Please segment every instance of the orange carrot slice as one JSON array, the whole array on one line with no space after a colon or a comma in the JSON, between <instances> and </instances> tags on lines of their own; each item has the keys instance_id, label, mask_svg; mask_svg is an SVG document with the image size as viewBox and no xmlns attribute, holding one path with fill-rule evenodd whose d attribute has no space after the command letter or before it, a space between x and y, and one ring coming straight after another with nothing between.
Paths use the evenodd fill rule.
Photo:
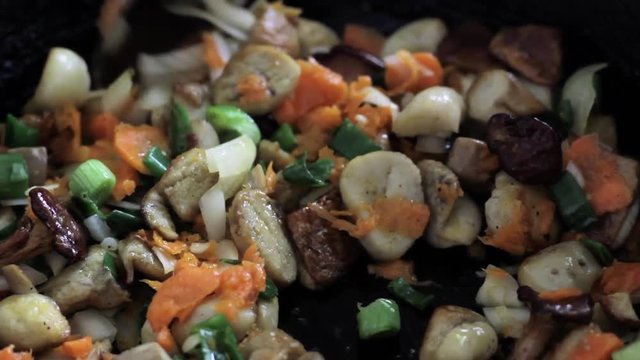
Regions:
<instances>
[{"instance_id":1,"label":"orange carrot slice","mask_svg":"<svg viewBox=\"0 0 640 360\"><path fill-rule=\"evenodd\" d=\"M159 128L148 125L142 125L136 126L128 124L120 124L115 128L114 145L116 151L126 163L141 173L146 174L150 174L143 162L144 157L151 147L156 146L168 153L168 139L164 132Z\"/></svg>"}]
</instances>

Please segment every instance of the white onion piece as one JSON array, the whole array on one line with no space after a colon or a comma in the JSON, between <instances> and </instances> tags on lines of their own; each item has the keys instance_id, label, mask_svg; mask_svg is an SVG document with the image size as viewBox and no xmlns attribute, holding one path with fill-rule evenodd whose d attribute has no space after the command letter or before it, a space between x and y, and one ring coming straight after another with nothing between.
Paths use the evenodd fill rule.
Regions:
<instances>
[{"instance_id":1,"label":"white onion piece","mask_svg":"<svg viewBox=\"0 0 640 360\"><path fill-rule=\"evenodd\" d=\"M67 261L63 256L54 251L53 251L45 255L45 260L47 264L51 270L54 276L59 274L66 265Z\"/></svg>"},{"instance_id":2,"label":"white onion piece","mask_svg":"<svg viewBox=\"0 0 640 360\"><path fill-rule=\"evenodd\" d=\"M90 336L93 341L109 340L111 343L115 338L117 330L111 320L98 311L93 309L88 310L80 311L74 314L70 321L71 330L73 334L84 336Z\"/></svg>"},{"instance_id":3,"label":"white onion piece","mask_svg":"<svg viewBox=\"0 0 640 360\"><path fill-rule=\"evenodd\" d=\"M165 275L174 271L176 262L177 260L172 256L162 249L158 247L152 247L152 250L156 256L157 256L163 267L164 271Z\"/></svg>"},{"instance_id":4,"label":"white onion piece","mask_svg":"<svg viewBox=\"0 0 640 360\"><path fill-rule=\"evenodd\" d=\"M434 154L443 154L447 152L447 142L445 138L435 136L427 135L418 136L416 140L416 144L415 149L420 152Z\"/></svg>"},{"instance_id":5,"label":"white onion piece","mask_svg":"<svg viewBox=\"0 0 640 360\"><path fill-rule=\"evenodd\" d=\"M104 111L118 116L132 96L134 71L131 69L127 69L115 80L110 84L102 98L102 110Z\"/></svg>"},{"instance_id":6,"label":"white onion piece","mask_svg":"<svg viewBox=\"0 0 640 360\"><path fill-rule=\"evenodd\" d=\"M78 104L84 101L88 96L90 87L90 76L86 62L77 53L65 48L57 47L50 50L40 81L33 97L25 107L27 111L32 111L44 109L53 109L66 103Z\"/></svg>"},{"instance_id":7,"label":"white onion piece","mask_svg":"<svg viewBox=\"0 0 640 360\"><path fill-rule=\"evenodd\" d=\"M255 160L257 151L255 143L245 134L239 137L210 149L206 150L206 155L209 171L213 173L219 172L219 181L215 186L223 191L225 200L233 196L241 187Z\"/></svg>"},{"instance_id":8,"label":"white onion piece","mask_svg":"<svg viewBox=\"0 0 640 360\"><path fill-rule=\"evenodd\" d=\"M197 146L200 148L206 149L214 147L220 144L219 136L213 127L208 121L200 119L196 119L191 122L192 129L195 136L197 140Z\"/></svg>"},{"instance_id":9,"label":"white onion piece","mask_svg":"<svg viewBox=\"0 0 640 360\"><path fill-rule=\"evenodd\" d=\"M28 277L32 284L36 286L45 283L48 279L48 277L44 274L30 266L22 264L23 265L18 265L24 274Z\"/></svg>"},{"instance_id":10,"label":"white onion piece","mask_svg":"<svg viewBox=\"0 0 640 360\"><path fill-rule=\"evenodd\" d=\"M585 184L585 180L581 171L575 164L574 162L570 161L569 161L566 166L566 171L570 173L575 179L578 184L581 188L584 188Z\"/></svg>"},{"instance_id":11,"label":"white onion piece","mask_svg":"<svg viewBox=\"0 0 640 360\"><path fill-rule=\"evenodd\" d=\"M235 50L230 46L230 42L226 39L219 32L215 31L212 33L217 49L216 49L218 54L225 64L229 61L233 53L234 53L238 50L236 48ZM211 68L210 71L210 81L214 81L218 79L222 75L224 68Z\"/></svg>"},{"instance_id":12,"label":"white onion piece","mask_svg":"<svg viewBox=\"0 0 640 360\"><path fill-rule=\"evenodd\" d=\"M207 75L208 67L204 60L204 49L203 45L194 45L189 47L177 49L170 52L154 55L145 54L143 53L138 56L137 65L142 83L146 85L162 85L173 84L180 81L185 82L202 80Z\"/></svg>"},{"instance_id":13,"label":"white onion piece","mask_svg":"<svg viewBox=\"0 0 640 360\"><path fill-rule=\"evenodd\" d=\"M386 107L390 108L392 115L392 121L397 117L399 112L399 106L395 103L387 96L379 90L373 87L369 87L365 90L366 92L363 102L375 105L381 107Z\"/></svg>"},{"instance_id":14,"label":"white onion piece","mask_svg":"<svg viewBox=\"0 0 640 360\"><path fill-rule=\"evenodd\" d=\"M200 345L200 338L198 334L194 334L187 337L187 338L183 343L181 347L182 352L186 354L187 353L189 353L193 350L199 345Z\"/></svg>"},{"instance_id":15,"label":"white onion piece","mask_svg":"<svg viewBox=\"0 0 640 360\"><path fill-rule=\"evenodd\" d=\"M128 210L138 211L142 209L140 204L128 201L109 201L111 202L107 202L107 205L118 208Z\"/></svg>"},{"instance_id":16,"label":"white onion piece","mask_svg":"<svg viewBox=\"0 0 640 360\"><path fill-rule=\"evenodd\" d=\"M190 245L190 252L191 252L197 255L205 253L209 248L211 243L207 242L195 242Z\"/></svg>"},{"instance_id":17,"label":"white onion piece","mask_svg":"<svg viewBox=\"0 0 640 360\"><path fill-rule=\"evenodd\" d=\"M596 100L597 93L594 84L594 77L597 72L608 66L605 62L587 66L580 69L570 76L566 82L562 90L561 103L568 101L571 106L573 114L573 123L571 131L578 135L584 134L587 125L587 121L593 106Z\"/></svg>"},{"instance_id":18,"label":"white onion piece","mask_svg":"<svg viewBox=\"0 0 640 360\"><path fill-rule=\"evenodd\" d=\"M49 191L53 191L57 189L60 185L56 183L53 184L36 186L29 187L24 193L25 196L28 196L30 191L37 188L41 188Z\"/></svg>"},{"instance_id":19,"label":"white onion piece","mask_svg":"<svg viewBox=\"0 0 640 360\"><path fill-rule=\"evenodd\" d=\"M224 240L217 242L215 250L217 258L224 259L239 260L239 253L237 248L234 242L230 240Z\"/></svg>"},{"instance_id":20,"label":"white onion piece","mask_svg":"<svg viewBox=\"0 0 640 360\"><path fill-rule=\"evenodd\" d=\"M208 240L219 240L224 237L226 230L226 214L225 199L223 191L216 185L215 185L205 193L200 199L199 204L207 232Z\"/></svg>"},{"instance_id":21,"label":"white onion piece","mask_svg":"<svg viewBox=\"0 0 640 360\"><path fill-rule=\"evenodd\" d=\"M165 6L166 10L177 15L180 15L198 18L207 21L222 31L234 38L240 41L244 41L248 40L248 35L241 30L229 25L228 23L216 16L204 10L186 5L173 4Z\"/></svg>"},{"instance_id":22,"label":"white onion piece","mask_svg":"<svg viewBox=\"0 0 640 360\"><path fill-rule=\"evenodd\" d=\"M249 32L252 28L256 20L252 12L244 8L232 5L225 0L205 0L204 2L209 11L221 19L227 24L232 27L237 28L245 32Z\"/></svg>"},{"instance_id":23,"label":"white onion piece","mask_svg":"<svg viewBox=\"0 0 640 360\"><path fill-rule=\"evenodd\" d=\"M86 228L88 229L91 236L96 242L101 242L107 238L115 236L112 231L107 224L99 215L95 214L85 218L83 222Z\"/></svg>"},{"instance_id":24,"label":"white onion piece","mask_svg":"<svg viewBox=\"0 0 640 360\"><path fill-rule=\"evenodd\" d=\"M113 251L117 251L118 247L118 241L116 238L112 237L107 237L102 240L102 241L100 245L107 250Z\"/></svg>"},{"instance_id":25,"label":"white onion piece","mask_svg":"<svg viewBox=\"0 0 640 360\"><path fill-rule=\"evenodd\" d=\"M636 222L638 215L640 211L640 200L636 199L631 205L615 238L615 243L622 245L631 232Z\"/></svg>"}]
</instances>

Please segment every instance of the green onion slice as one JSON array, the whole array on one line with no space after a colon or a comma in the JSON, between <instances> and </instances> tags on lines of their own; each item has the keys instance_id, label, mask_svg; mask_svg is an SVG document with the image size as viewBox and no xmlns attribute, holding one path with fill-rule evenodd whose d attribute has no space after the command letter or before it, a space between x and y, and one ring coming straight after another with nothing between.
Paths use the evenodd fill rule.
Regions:
<instances>
[{"instance_id":1,"label":"green onion slice","mask_svg":"<svg viewBox=\"0 0 640 360\"><path fill-rule=\"evenodd\" d=\"M118 279L118 271L116 258L115 254L109 251L108 251L104 253L103 264L104 268L108 270L112 275L114 279Z\"/></svg>"},{"instance_id":2,"label":"green onion slice","mask_svg":"<svg viewBox=\"0 0 640 360\"><path fill-rule=\"evenodd\" d=\"M268 301L278 296L278 288L272 280L271 278L267 277L265 290L260 293L259 296L260 299Z\"/></svg>"},{"instance_id":3,"label":"green onion slice","mask_svg":"<svg viewBox=\"0 0 640 360\"><path fill-rule=\"evenodd\" d=\"M604 266L608 266L612 264L614 260L614 257L605 245L588 237L583 237L580 241L596 258L600 264Z\"/></svg>"},{"instance_id":4,"label":"green onion slice","mask_svg":"<svg viewBox=\"0 0 640 360\"><path fill-rule=\"evenodd\" d=\"M261 133L255 121L245 112L236 106L228 105L216 105L211 106L207 109L206 118L215 129L223 143L231 140L242 135L247 135L257 145L261 138Z\"/></svg>"},{"instance_id":5,"label":"green onion slice","mask_svg":"<svg viewBox=\"0 0 640 360\"><path fill-rule=\"evenodd\" d=\"M164 153L161 149L154 145L145 155L143 159L143 163L149 171L154 177L158 178L162 177L167 170L170 164L170 160Z\"/></svg>"},{"instance_id":6,"label":"green onion slice","mask_svg":"<svg viewBox=\"0 0 640 360\"><path fill-rule=\"evenodd\" d=\"M76 196L86 193L98 206L110 197L116 182L116 177L106 165L99 160L91 159L86 161L76 168L70 176L69 181L69 187L72 193Z\"/></svg>"},{"instance_id":7,"label":"green onion slice","mask_svg":"<svg viewBox=\"0 0 640 360\"><path fill-rule=\"evenodd\" d=\"M420 310L423 310L433 301L434 297L433 295L428 295L414 289L404 278L400 277L390 282L388 286L388 290L393 294L399 298L405 301L414 307Z\"/></svg>"},{"instance_id":8,"label":"green onion slice","mask_svg":"<svg viewBox=\"0 0 640 360\"><path fill-rule=\"evenodd\" d=\"M400 315L398 306L393 300L381 298L364 307L362 307L357 315L359 333L360 339L368 339L374 337L382 337L394 335L399 331L401 326Z\"/></svg>"},{"instance_id":9,"label":"green onion slice","mask_svg":"<svg viewBox=\"0 0 640 360\"><path fill-rule=\"evenodd\" d=\"M7 199L24 198L26 190L28 189L29 179L26 160L22 154L16 153L8 153L6 154L0 154L0 199Z\"/></svg>"},{"instance_id":10,"label":"green onion slice","mask_svg":"<svg viewBox=\"0 0 640 360\"><path fill-rule=\"evenodd\" d=\"M39 142L39 129L27 125L12 115L8 113L7 118L6 136L5 141L6 145L11 148L18 147L30 147L37 146Z\"/></svg>"},{"instance_id":11,"label":"green onion slice","mask_svg":"<svg viewBox=\"0 0 640 360\"><path fill-rule=\"evenodd\" d=\"M280 145L280 148L288 152L292 151L297 145L297 140L293 130L293 127L289 124L283 124L275 131L271 139L275 141Z\"/></svg>"},{"instance_id":12,"label":"green onion slice","mask_svg":"<svg viewBox=\"0 0 640 360\"><path fill-rule=\"evenodd\" d=\"M224 315L218 314L209 319L197 324L191 329L191 334L197 334L200 340L199 351L203 359L215 359L244 360L239 351L235 335Z\"/></svg>"},{"instance_id":13,"label":"green onion slice","mask_svg":"<svg viewBox=\"0 0 640 360\"><path fill-rule=\"evenodd\" d=\"M314 187L321 187L327 185L327 180L331 174L333 167L333 162L329 159L320 159L313 163L310 163L306 161L307 154L305 153L292 164L286 167L283 171L283 175L284 179L293 184L304 185Z\"/></svg>"},{"instance_id":14,"label":"green onion slice","mask_svg":"<svg viewBox=\"0 0 640 360\"><path fill-rule=\"evenodd\" d=\"M366 154L370 152L381 150L382 148L371 139L361 130L355 126L352 122L347 119L345 119L341 125L336 131L332 139L328 145L340 154L351 160L357 156Z\"/></svg>"},{"instance_id":15,"label":"green onion slice","mask_svg":"<svg viewBox=\"0 0 640 360\"><path fill-rule=\"evenodd\" d=\"M586 229L597 221L596 215L583 190L579 185L571 173L565 172L557 182L550 187L551 192L559 209L560 214L565 224L571 229L581 231Z\"/></svg>"},{"instance_id":16,"label":"green onion slice","mask_svg":"<svg viewBox=\"0 0 640 360\"><path fill-rule=\"evenodd\" d=\"M188 111L185 106L179 103L173 103L171 110L171 115L169 123L169 133L171 150L174 157L179 155L192 147L191 145L194 141L192 129Z\"/></svg>"},{"instance_id":17,"label":"green onion slice","mask_svg":"<svg viewBox=\"0 0 640 360\"><path fill-rule=\"evenodd\" d=\"M141 218L126 212L119 210L114 210L106 217L106 221L108 225L119 237L130 233L138 230L145 227L145 223Z\"/></svg>"}]
</instances>

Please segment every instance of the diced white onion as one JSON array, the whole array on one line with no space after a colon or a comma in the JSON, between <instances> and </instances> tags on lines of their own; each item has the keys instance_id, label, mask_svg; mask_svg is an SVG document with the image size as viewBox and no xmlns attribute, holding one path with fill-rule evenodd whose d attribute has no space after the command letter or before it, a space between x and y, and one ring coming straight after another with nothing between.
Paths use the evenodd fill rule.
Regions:
<instances>
[{"instance_id":1,"label":"diced white onion","mask_svg":"<svg viewBox=\"0 0 640 360\"><path fill-rule=\"evenodd\" d=\"M220 144L219 136L213 127L208 121L200 119L196 119L191 121L193 132L197 140L197 146L200 148L206 149L214 147Z\"/></svg>"},{"instance_id":2,"label":"diced white onion","mask_svg":"<svg viewBox=\"0 0 640 360\"><path fill-rule=\"evenodd\" d=\"M219 172L219 180L216 186L222 190L224 194L224 198L228 199L236 193L242 185L247 175L251 169L256 157L256 145L246 134L210 149L206 150L206 157L209 171L213 173Z\"/></svg>"},{"instance_id":3,"label":"diced white onion","mask_svg":"<svg viewBox=\"0 0 640 360\"><path fill-rule=\"evenodd\" d=\"M88 229L91 236L96 242L102 242L108 238L113 238L114 236L112 231L105 221L99 215L95 214L83 220L84 226Z\"/></svg>"},{"instance_id":4,"label":"diced white onion","mask_svg":"<svg viewBox=\"0 0 640 360\"><path fill-rule=\"evenodd\" d=\"M583 175L580 169L573 162L569 161L567 164L566 169L575 179L578 184L581 188L584 188L585 184L585 180Z\"/></svg>"},{"instance_id":5,"label":"diced white onion","mask_svg":"<svg viewBox=\"0 0 640 360\"><path fill-rule=\"evenodd\" d=\"M365 89L366 93L363 102L378 106L379 107L387 107L391 110L392 116L392 120L396 118L399 112L399 106L395 103L387 96L379 90L373 87L369 87Z\"/></svg>"},{"instance_id":6,"label":"diced white onion","mask_svg":"<svg viewBox=\"0 0 640 360\"><path fill-rule=\"evenodd\" d=\"M199 334L194 334L187 337L187 338L183 343L181 348L183 353L187 354L188 353L189 353L197 347L200 343L200 339L198 335Z\"/></svg>"},{"instance_id":7,"label":"diced white onion","mask_svg":"<svg viewBox=\"0 0 640 360\"><path fill-rule=\"evenodd\" d=\"M273 330L277 329L279 320L279 303L277 297L269 301L259 300L257 304L257 317L256 322L259 329L264 330Z\"/></svg>"},{"instance_id":8,"label":"diced white onion","mask_svg":"<svg viewBox=\"0 0 640 360\"><path fill-rule=\"evenodd\" d=\"M615 240L615 244L623 244L624 240L627 238L636 222L638 215L640 211L640 200L636 199L629 208L629 209L617 234Z\"/></svg>"},{"instance_id":9,"label":"diced white onion","mask_svg":"<svg viewBox=\"0 0 640 360\"><path fill-rule=\"evenodd\" d=\"M427 135L418 136L416 140L416 144L415 149L420 152L434 154L443 154L447 152L447 142L445 138L435 136Z\"/></svg>"},{"instance_id":10,"label":"diced white onion","mask_svg":"<svg viewBox=\"0 0 640 360\"><path fill-rule=\"evenodd\" d=\"M176 4L165 5L166 10L177 15L187 16L197 18L207 21L225 33L240 41L245 41L249 39L247 33L239 29L229 25L226 21L222 20L221 18L201 9L186 5Z\"/></svg>"},{"instance_id":11,"label":"diced white onion","mask_svg":"<svg viewBox=\"0 0 640 360\"><path fill-rule=\"evenodd\" d=\"M114 251L118 250L118 241L116 238L112 237L107 237L102 240L102 241L100 245L107 250Z\"/></svg>"},{"instance_id":12,"label":"diced white onion","mask_svg":"<svg viewBox=\"0 0 640 360\"><path fill-rule=\"evenodd\" d=\"M216 256L220 259L224 259L239 260L239 253L237 248L234 242L230 240L223 240L216 243Z\"/></svg>"},{"instance_id":13,"label":"diced white onion","mask_svg":"<svg viewBox=\"0 0 640 360\"><path fill-rule=\"evenodd\" d=\"M23 265L19 265L19 267L23 272L30 280L32 284L36 286L45 283L48 279L48 277L44 274L30 266L22 264Z\"/></svg>"},{"instance_id":14,"label":"diced white onion","mask_svg":"<svg viewBox=\"0 0 640 360\"><path fill-rule=\"evenodd\" d=\"M176 260L174 257L162 249L158 247L152 247L152 250L156 256L157 256L163 267L165 275L166 274L173 272L175 268Z\"/></svg>"},{"instance_id":15,"label":"diced white onion","mask_svg":"<svg viewBox=\"0 0 640 360\"><path fill-rule=\"evenodd\" d=\"M207 232L208 240L219 240L224 237L226 230L226 216L225 197L223 191L216 185L215 185L205 193L200 199L199 204L201 212Z\"/></svg>"},{"instance_id":16,"label":"diced white onion","mask_svg":"<svg viewBox=\"0 0 640 360\"><path fill-rule=\"evenodd\" d=\"M111 320L97 310L91 309L88 310L80 311L74 314L70 321L71 330L74 335L90 336L93 341L109 340L111 343L115 338L117 330Z\"/></svg>"},{"instance_id":17,"label":"diced white onion","mask_svg":"<svg viewBox=\"0 0 640 360\"><path fill-rule=\"evenodd\" d=\"M562 90L561 103L568 102L571 106L573 117L573 123L571 131L578 135L584 134L587 125L587 121L593 106L596 100L597 92L594 85L594 77L597 72L608 66L606 63L599 63L584 67L578 70L568 78Z\"/></svg>"},{"instance_id":18,"label":"diced white onion","mask_svg":"<svg viewBox=\"0 0 640 360\"><path fill-rule=\"evenodd\" d=\"M90 76L86 62L77 53L65 48L57 47L50 50L40 81L33 97L26 106L26 111L32 111L44 109L53 109L67 103L79 104L85 100L89 94L90 84Z\"/></svg>"},{"instance_id":19,"label":"diced white onion","mask_svg":"<svg viewBox=\"0 0 640 360\"><path fill-rule=\"evenodd\" d=\"M190 246L190 251L195 254L202 254L206 252L209 248L211 243L207 242L195 242L197 243L192 243Z\"/></svg>"},{"instance_id":20,"label":"diced white onion","mask_svg":"<svg viewBox=\"0 0 640 360\"><path fill-rule=\"evenodd\" d=\"M51 270L54 276L59 274L65 266L67 262L67 260L62 256L56 252L54 251L53 251L45 255L45 260L47 264Z\"/></svg>"},{"instance_id":21,"label":"diced white onion","mask_svg":"<svg viewBox=\"0 0 640 360\"><path fill-rule=\"evenodd\" d=\"M102 111L119 116L124 107L131 98L133 87L133 77L134 73L132 69L127 69L115 80L110 84L102 98Z\"/></svg>"},{"instance_id":22,"label":"diced white onion","mask_svg":"<svg viewBox=\"0 0 640 360\"><path fill-rule=\"evenodd\" d=\"M232 5L225 0L205 0L204 2L210 13L214 14L231 27L237 28L245 32L249 32L252 28L256 20L252 12L241 7Z\"/></svg>"},{"instance_id":23,"label":"diced white onion","mask_svg":"<svg viewBox=\"0 0 640 360\"><path fill-rule=\"evenodd\" d=\"M142 82L145 86L152 85L162 85L173 84L180 81L199 81L207 75L208 67L204 59L204 49L203 45L194 45L189 47L177 49L170 52L154 55L145 54L143 53L138 56L137 65Z\"/></svg>"}]
</instances>

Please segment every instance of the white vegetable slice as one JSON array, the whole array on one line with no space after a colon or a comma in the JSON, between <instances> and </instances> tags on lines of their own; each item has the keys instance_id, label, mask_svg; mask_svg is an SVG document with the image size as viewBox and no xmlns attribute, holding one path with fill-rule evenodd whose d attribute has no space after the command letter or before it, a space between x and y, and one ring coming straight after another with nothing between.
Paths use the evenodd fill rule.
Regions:
<instances>
[{"instance_id":1,"label":"white vegetable slice","mask_svg":"<svg viewBox=\"0 0 640 360\"><path fill-rule=\"evenodd\" d=\"M587 66L580 69L570 76L563 88L561 97L560 106L570 106L573 117L573 123L571 131L578 135L584 134L587 125L587 121L593 106L596 100L597 93L594 82L596 73L608 66L605 62Z\"/></svg>"},{"instance_id":2,"label":"white vegetable slice","mask_svg":"<svg viewBox=\"0 0 640 360\"><path fill-rule=\"evenodd\" d=\"M107 88L102 98L102 110L115 115L118 116L131 98L133 87L133 79L134 71L131 69L127 69Z\"/></svg>"},{"instance_id":3,"label":"white vegetable slice","mask_svg":"<svg viewBox=\"0 0 640 360\"><path fill-rule=\"evenodd\" d=\"M89 95L90 83L90 76L86 62L77 53L65 48L57 47L50 50L40 81L33 97L25 107L27 111L32 111L44 109L53 109L66 103L78 104L84 101Z\"/></svg>"},{"instance_id":4,"label":"white vegetable slice","mask_svg":"<svg viewBox=\"0 0 640 360\"><path fill-rule=\"evenodd\" d=\"M422 51L435 52L440 42L447 35L447 28L445 24L442 20L435 18L424 18L410 23L396 30L386 41L381 52L383 56L391 55L400 50L407 50L411 52Z\"/></svg>"},{"instance_id":5,"label":"white vegetable slice","mask_svg":"<svg viewBox=\"0 0 640 360\"><path fill-rule=\"evenodd\" d=\"M232 197L242 185L255 160L257 151L255 143L246 135L242 136L210 149L206 150L206 155L209 171L213 173L219 172L219 180L216 185L223 191L226 199Z\"/></svg>"},{"instance_id":6,"label":"white vegetable slice","mask_svg":"<svg viewBox=\"0 0 640 360\"><path fill-rule=\"evenodd\" d=\"M548 291L554 291L565 288L577 288L586 293L590 292L591 287L601 274L601 267L591 253L579 241L565 241L549 247L526 259L521 265L518 271L518 279L521 286L528 286L537 292Z\"/></svg>"},{"instance_id":7,"label":"white vegetable slice","mask_svg":"<svg viewBox=\"0 0 640 360\"><path fill-rule=\"evenodd\" d=\"M249 32L255 23L256 19L252 12L239 6L235 6L224 0L205 0L204 2L209 11L224 22L230 26L241 30L245 32Z\"/></svg>"},{"instance_id":8,"label":"white vegetable slice","mask_svg":"<svg viewBox=\"0 0 640 360\"><path fill-rule=\"evenodd\" d=\"M422 91L414 97L400 113L396 119L392 123L392 130L396 135L403 136L431 135L445 137L454 132L458 132L459 126L465 111L465 106L464 99L454 90L450 88L439 86L435 86Z\"/></svg>"},{"instance_id":9,"label":"white vegetable slice","mask_svg":"<svg viewBox=\"0 0 640 360\"><path fill-rule=\"evenodd\" d=\"M498 306L496 307L487 307L483 308L483 312L488 321L495 330L500 334L506 337L516 338L520 338L522 335L524 327L529 321L531 314L529 308L509 308L505 306Z\"/></svg>"},{"instance_id":10,"label":"white vegetable slice","mask_svg":"<svg viewBox=\"0 0 640 360\"><path fill-rule=\"evenodd\" d=\"M340 181L340 191L345 205L360 218L367 218L372 215L365 210L378 198L391 197L400 197L415 202L424 203L420 174L418 169L412 161L402 153L385 151L379 151L356 157L348 163L343 171ZM374 229L360 240L361 243L372 257L377 260L391 260L400 258L416 240L403 234L386 231L379 229Z\"/></svg>"},{"instance_id":11,"label":"white vegetable slice","mask_svg":"<svg viewBox=\"0 0 640 360\"><path fill-rule=\"evenodd\" d=\"M508 306L509 307L522 307L525 305L518 300L517 292L518 284L514 277L505 271L490 264L487 268L485 279L483 284L478 291L475 300L477 304L486 307Z\"/></svg>"},{"instance_id":12,"label":"white vegetable slice","mask_svg":"<svg viewBox=\"0 0 640 360\"><path fill-rule=\"evenodd\" d=\"M71 330L73 334L83 336L90 336L93 341L109 340L111 342L114 340L117 332L116 328L111 320L98 311L93 309L76 312L70 320Z\"/></svg>"},{"instance_id":13,"label":"white vegetable slice","mask_svg":"<svg viewBox=\"0 0 640 360\"><path fill-rule=\"evenodd\" d=\"M225 199L223 191L217 186L214 186L202 196L199 203L205 226L207 233L208 240L219 240L224 237L226 230L226 214Z\"/></svg>"},{"instance_id":14,"label":"white vegetable slice","mask_svg":"<svg viewBox=\"0 0 640 360\"><path fill-rule=\"evenodd\" d=\"M246 41L248 38L248 33L230 25L224 20L204 10L187 5L177 4L165 5L165 7L168 11L178 15L188 16L198 18L207 21L230 36L240 41Z\"/></svg>"},{"instance_id":15,"label":"white vegetable slice","mask_svg":"<svg viewBox=\"0 0 640 360\"><path fill-rule=\"evenodd\" d=\"M208 67L204 60L204 45L194 45L189 47L177 49L166 53L152 55L143 53L138 56L137 63L137 69L139 70L141 80L144 85L162 85L166 86L180 81L184 82L201 80L207 73Z\"/></svg>"}]
</instances>

